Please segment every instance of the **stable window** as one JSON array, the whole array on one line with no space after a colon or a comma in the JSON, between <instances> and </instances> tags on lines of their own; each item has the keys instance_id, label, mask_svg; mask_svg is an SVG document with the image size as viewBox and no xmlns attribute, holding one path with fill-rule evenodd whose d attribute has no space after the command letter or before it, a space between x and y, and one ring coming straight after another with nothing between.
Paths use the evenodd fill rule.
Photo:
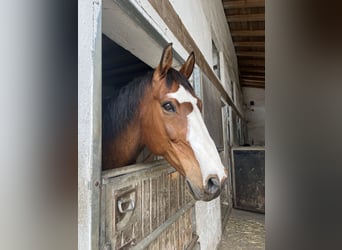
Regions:
<instances>
[{"instance_id":1,"label":"stable window","mask_svg":"<svg viewBox=\"0 0 342 250\"><path fill-rule=\"evenodd\" d=\"M221 80L220 65L220 54L213 40L212 43L212 49L213 65L213 69L215 73L215 74L218 78L219 79Z\"/></svg>"}]
</instances>

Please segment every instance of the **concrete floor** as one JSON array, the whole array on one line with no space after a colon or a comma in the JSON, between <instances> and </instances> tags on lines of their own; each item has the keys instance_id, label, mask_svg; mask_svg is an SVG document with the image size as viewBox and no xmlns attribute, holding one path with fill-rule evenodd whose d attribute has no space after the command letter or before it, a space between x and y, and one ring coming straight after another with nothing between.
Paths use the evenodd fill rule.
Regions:
<instances>
[{"instance_id":1,"label":"concrete floor","mask_svg":"<svg viewBox=\"0 0 342 250\"><path fill-rule=\"evenodd\" d=\"M222 235L222 239L220 244L217 250L240 250L261 249L265 249L265 214L254 213L246 211L233 209L231 213Z\"/></svg>"}]
</instances>

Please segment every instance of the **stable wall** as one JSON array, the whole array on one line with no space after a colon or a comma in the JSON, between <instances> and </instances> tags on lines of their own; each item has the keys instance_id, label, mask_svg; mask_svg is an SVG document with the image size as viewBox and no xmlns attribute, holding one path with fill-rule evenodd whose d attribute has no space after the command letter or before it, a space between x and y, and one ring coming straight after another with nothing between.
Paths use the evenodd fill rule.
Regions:
<instances>
[{"instance_id":1,"label":"stable wall","mask_svg":"<svg viewBox=\"0 0 342 250\"><path fill-rule=\"evenodd\" d=\"M265 89L259 88L244 87L243 90L244 102L246 105L246 110L245 115L246 115L248 131L249 139L249 144L253 145L264 146L265 144ZM254 105L250 105L250 101L254 101Z\"/></svg>"},{"instance_id":2,"label":"stable wall","mask_svg":"<svg viewBox=\"0 0 342 250\"><path fill-rule=\"evenodd\" d=\"M213 0L209 1L205 0L197 1L199 0L170 0L170 2L176 11L183 23L201 51L210 66L213 67L212 40L215 43L217 50L221 53L220 60L222 72L221 77L221 84L231 98L233 94L231 84L239 85L237 62L236 54L230 32L223 9L221 0ZM240 99L236 104L239 111L242 105L241 100Z\"/></svg>"}]
</instances>

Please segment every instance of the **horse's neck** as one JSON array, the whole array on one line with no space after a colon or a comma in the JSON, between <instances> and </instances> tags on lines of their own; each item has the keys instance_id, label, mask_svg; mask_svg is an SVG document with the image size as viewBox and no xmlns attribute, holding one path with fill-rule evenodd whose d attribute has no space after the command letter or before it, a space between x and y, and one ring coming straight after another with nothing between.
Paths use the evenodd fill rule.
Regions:
<instances>
[{"instance_id":1,"label":"horse's neck","mask_svg":"<svg viewBox=\"0 0 342 250\"><path fill-rule=\"evenodd\" d=\"M141 151L142 151L143 147L140 136L140 125L139 120L140 119L136 118L131 121L131 123L127 125L124 131L122 131L118 137L104 144L102 158L103 169L109 169L116 168L135 163L135 161Z\"/></svg>"}]
</instances>

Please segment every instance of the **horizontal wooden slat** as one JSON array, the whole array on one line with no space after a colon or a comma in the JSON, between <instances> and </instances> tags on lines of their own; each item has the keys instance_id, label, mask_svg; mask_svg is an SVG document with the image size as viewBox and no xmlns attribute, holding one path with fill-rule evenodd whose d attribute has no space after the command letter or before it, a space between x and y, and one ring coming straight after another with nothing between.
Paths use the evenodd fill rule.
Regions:
<instances>
[{"instance_id":1,"label":"horizontal wooden slat","mask_svg":"<svg viewBox=\"0 0 342 250\"><path fill-rule=\"evenodd\" d=\"M265 30L233 30L232 29L231 34L233 37L242 36L265 36Z\"/></svg>"},{"instance_id":2,"label":"horizontal wooden slat","mask_svg":"<svg viewBox=\"0 0 342 250\"><path fill-rule=\"evenodd\" d=\"M261 73L265 73L265 69L264 67L260 67L257 66L253 67L240 67L239 70L241 72L246 72Z\"/></svg>"},{"instance_id":3,"label":"horizontal wooden slat","mask_svg":"<svg viewBox=\"0 0 342 250\"><path fill-rule=\"evenodd\" d=\"M263 13L261 13L256 14L251 14L235 15L227 16L228 23L229 22L245 22L260 21L264 21L265 19L265 14Z\"/></svg>"},{"instance_id":4,"label":"horizontal wooden slat","mask_svg":"<svg viewBox=\"0 0 342 250\"><path fill-rule=\"evenodd\" d=\"M265 81L259 80L242 79L241 79L240 80L240 84L242 85L246 85L263 86L265 85Z\"/></svg>"},{"instance_id":5,"label":"horizontal wooden slat","mask_svg":"<svg viewBox=\"0 0 342 250\"><path fill-rule=\"evenodd\" d=\"M265 85L264 84L260 84L246 83L241 83L242 87L248 87L261 88L265 88Z\"/></svg>"},{"instance_id":6,"label":"horizontal wooden slat","mask_svg":"<svg viewBox=\"0 0 342 250\"><path fill-rule=\"evenodd\" d=\"M253 41L236 41L238 42L234 42L234 46L237 47L248 47L255 48L253 47L257 48L255 47L261 48L265 47L265 42Z\"/></svg>"},{"instance_id":7,"label":"horizontal wooden slat","mask_svg":"<svg viewBox=\"0 0 342 250\"><path fill-rule=\"evenodd\" d=\"M241 75L240 79L245 80L265 80L265 76L258 75L246 74L241 74Z\"/></svg>"},{"instance_id":8,"label":"horizontal wooden slat","mask_svg":"<svg viewBox=\"0 0 342 250\"><path fill-rule=\"evenodd\" d=\"M248 51L240 51L236 52L236 55L239 57L256 57L263 58L265 57L265 53L264 52Z\"/></svg>"},{"instance_id":9,"label":"horizontal wooden slat","mask_svg":"<svg viewBox=\"0 0 342 250\"><path fill-rule=\"evenodd\" d=\"M265 0L249 0L247 1L243 0L241 1L228 1L223 3L223 7L226 9L239 8L249 8L260 7L264 7L265 5Z\"/></svg>"},{"instance_id":10,"label":"horizontal wooden slat","mask_svg":"<svg viewBox=\"0 0 342 250\"><path fill-rule=\"evenodd\" d=\"M239 67L250 66L265 66L265 62L264 58L250 59L242 59L242 58L238 60Z\"/></svg>"}]
</instances>

